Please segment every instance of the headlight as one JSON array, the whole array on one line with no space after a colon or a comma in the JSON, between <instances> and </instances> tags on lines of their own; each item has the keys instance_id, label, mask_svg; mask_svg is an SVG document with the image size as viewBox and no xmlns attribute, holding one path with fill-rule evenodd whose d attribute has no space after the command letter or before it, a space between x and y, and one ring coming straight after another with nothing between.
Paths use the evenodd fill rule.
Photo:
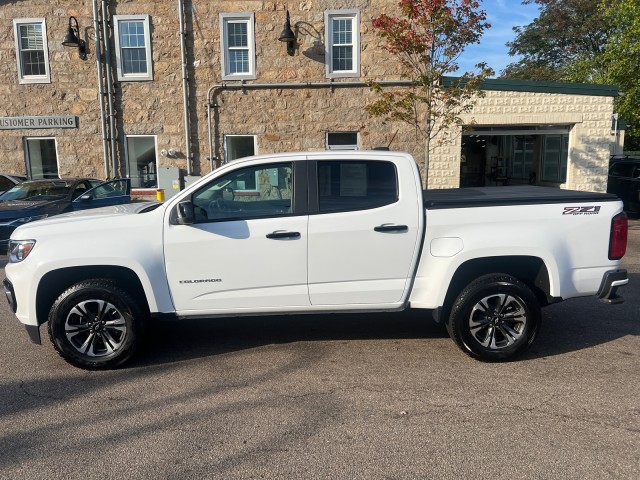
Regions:
<instances>
[{"instance_id":1,"label":"headlight","mask_svg":"<svg viewBox=\"0 0 640 480\"><path fill-rule=\"evenodd\" d=\"M20 218L13 221L8 224L12 225L17 226L30 222L46 218L48 217L48 214L44 214L42 215L32 216Z\"/></svg>"},{"instance_id":2,"label":"headlight","mask_svg":"<svg viewBox=\"0 0 640 480\"><path fill-rule=\"evenodd\" d=\"M34 247L36 242L35 240L10 240L8 247L8 259L10 263L17 263L22 261L27 258L30 253Z\"/></svg>"}]
</instances>

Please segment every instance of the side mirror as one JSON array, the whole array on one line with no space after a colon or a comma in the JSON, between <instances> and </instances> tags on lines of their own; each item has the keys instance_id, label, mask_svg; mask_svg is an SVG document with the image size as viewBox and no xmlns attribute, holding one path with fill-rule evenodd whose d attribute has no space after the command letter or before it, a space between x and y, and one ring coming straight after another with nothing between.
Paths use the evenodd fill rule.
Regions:
<instances>
[{"instance_id":1,"label":"side mirror","mask_svg":"<svg viewBox=\"0 0 640 480\"><path fill-rule=\"evenodd\" d=\"M88 194L84 194L79 197L78 200L78 201L82 202L86 202L91 200L93 199L93 195L89 193Z\"/></svg>"},{"instance_id":2,"label":"side mirror","mask_svg":"<svg viewBox=\"0 0 640 480\"><path fill-rule=\"evenodd\" d=\"M195 219L193 204L190 200L179 202L176 208L177 218L177 224L182 225L190 225L194 223Z\"/></svg>"}]
</instances>

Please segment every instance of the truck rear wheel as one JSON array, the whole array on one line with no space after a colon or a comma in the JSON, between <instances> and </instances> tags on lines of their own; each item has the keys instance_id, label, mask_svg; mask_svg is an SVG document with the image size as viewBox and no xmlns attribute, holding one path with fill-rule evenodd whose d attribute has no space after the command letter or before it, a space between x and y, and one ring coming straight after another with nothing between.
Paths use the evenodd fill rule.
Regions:
<instances>
[{"instance_id":1,"label":"truck rear wheel","mask_svg":"<svg viewBox=\"0 0 640 480\"><path fill-rule=\"evenodd\" d=\"M78 367L88 369L103 369L117 367L127 361L134 353L139 341L143 316L142 311L136 302L125 292L116 286L112 281L104 279L92 279L77 283L63 292L54 303L49 312L49 336L56 350L64 360Z\"/></svg>"},{"instance_id":2,"label":"truck rear wheel","mask_svg":"<svg viewBox=\"0 0 640 480\"><path fill-rule=\"evenodd\" d=\"M470 356L482 360L506 360L520 354L532 344L540 327L541 313L539 302L531 290L522 282L507 274L490 274L478 278L463 289L454 302L447 323L447 328L451 337L462 350Z\"/></svg>"}]
</instances>

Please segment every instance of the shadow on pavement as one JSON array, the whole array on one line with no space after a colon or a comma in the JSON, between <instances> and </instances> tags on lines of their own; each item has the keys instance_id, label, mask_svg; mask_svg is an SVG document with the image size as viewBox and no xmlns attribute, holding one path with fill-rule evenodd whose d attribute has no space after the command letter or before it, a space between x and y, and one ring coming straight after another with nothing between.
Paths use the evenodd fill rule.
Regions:
<instances>
[{"instance_id":1,"label":"shadow on pavement","mask_svg":"<svg viewBox=\"0 0 640 480\"><path fill-rule=\"evenodd\" d=\"M398 313L311 315L223 318L161 322L153 325L146 335L145 346L136 358L129 364L129 368L154 365L210 356L273 344L305 342L392 339L425 339L425 348L429 348L429 339L448 338L444 325L434 323L429 312L416 310ZM628 285L622 292L626 302L619 305L604 305L594 297L572 299L543 309L543 323L538 337L532 348L519 359L524 360L555 356L604 344L629 335L640 336L640 301ZM640 274L630 274L630 284L634 286L640 284ZM451 349L457 348L451 340Z\"/></svg>"}]
</instances>

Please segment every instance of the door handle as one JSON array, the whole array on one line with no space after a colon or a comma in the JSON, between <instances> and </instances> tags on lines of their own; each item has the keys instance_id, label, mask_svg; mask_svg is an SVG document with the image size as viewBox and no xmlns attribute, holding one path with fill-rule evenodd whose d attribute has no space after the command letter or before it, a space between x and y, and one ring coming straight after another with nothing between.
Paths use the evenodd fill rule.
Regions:
<instances>
[{"instance_id":1,"label":"door handle","mask_svg":"<svg viewBox=\"0 0 640 480\"><path fill-rule=\"evenodd\" d=\"M379 232L407 232L408 230L408 226L404 225L383 224L383 225L378 226L374 227L374 231Z\"/></svg>"},{"instance_id":2,"label":"door handle","mask_svg":"<svg viewBox=\"0 0 640 480\"><path fill-rule=\"evenodd\" d=\"M266 235L266 238L271 239L296 239L301 237L301 234L298 232L297 232L276 231Z\"/></svg>"}]
</instances>

